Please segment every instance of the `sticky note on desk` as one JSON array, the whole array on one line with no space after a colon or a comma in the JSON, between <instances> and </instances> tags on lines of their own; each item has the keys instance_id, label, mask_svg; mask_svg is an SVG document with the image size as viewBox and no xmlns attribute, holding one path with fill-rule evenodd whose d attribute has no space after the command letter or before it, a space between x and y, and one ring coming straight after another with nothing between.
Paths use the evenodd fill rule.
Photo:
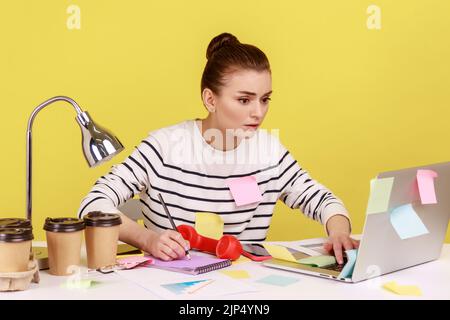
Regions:
<instances>
[{"instance_id":1,"label":"sticky note on desk","mask_svg":"<svg viewBox=\"0 0 450 320\"><path fill-rule=\"evenodd\" d=\"M195 218L195 229L199 235L218 240L223 236L224 223L220 215L207 212L197 212Z\"/></svg>"},{"instance_id":2,"label":"sticky note on desk","mask_svg":"<svg viewBox=\"0 0 450 320\"><path fill-rule=\"evenodd\" d=\"M237 206L241 206L249 204L258 202L262 200L261 192L254 176L244 176L246 177L233 178L226 181L227 186L228 186Z\"/></svg>"},{"instance_id":3,"label":"sticky note on desk","mask_svg":"<svg viewBox=\"0 0 450 320\"><path fill-rule=\"evenodd\" d=\"M299 280L295 278L282 276L276 275L270 275L258 280L257 282L267 284L284 287L294 283L298 282Z\"/></svg>"},{"instance_id":4,"label":"sticky note on desk","mask_svg":"<svg viewBox=\"0 0 450 320\"><path fill-rule=\"evenodd\" d=\"M69 289L87 289L99 283L99 282L91 280L86 279L82 279L80 280L69 280L60 285L62 286L61 287Z\"/></svg>"},{"instance_id":5,"label":"sticky note on desk","mask_svg":"<svg viewBox=\"0 0 450 320\"><path fill-rule=\"evenodd\" d=\"M435 191L434 183L434 179L438 176L436 172L432 170L418 170L416 175L421 202L423 204L436 204L437 202Z\"/></svg>"},{"instance_id":6,"label":"sticky note on desk","mask_svg":"<svg viewBox=\"0 0 450 320\"><path fill-rule=\"evenodd\" d=\"M418 286L410 285L400 285L395 282L396 281L390 281L392 282L385 283L382 287L387 290L397 294L399 295L412 296L421 296L422 294L421 290Z\"/></svg>"},{"instance_id":7,"label":"sticky note on desk","mask_svg":"<svg viewBox=\"0 0 450 320\"><path fill-rule=\"evenodd\" d=\"M370 193L367 210L367 214L371 214L375 213L386 212L388 209L390 197L394 180L393 176L388 178L372 179L370 183Z\"/></svg>"},{"instance_id":8,"label":"sticky note on desk","mask_svg":"<svg viewBox=\"0 0 450 320\"><path fill-rule=\"evenodd\" d=\"M250 274L245 270L224 270L220 272L234 279L243 279L250 278Z\"/></svg>"},{"instance_id":9,"label":"sticky note on desk","mask_svg":"<svg viewBox=\"0 0 450 320\"><path fill-rule=\"evenodd\" d=\"M241 263L249 262L252 261L248 258L241 255L237 260L232 261L232 264L233 266Z\"/></svg>"},{"instance_id":10,"label":"sticky note on desk","mask_svg":"<svg viewBox=\"0 0 450 320\"><path fill-rule=\"evenodd\" d=\"M411 204L406 204L393 209L390 215L390 220L392 225L399 236L402 240L414 237L429 233L428 229L427 229L420 218L414 210Z\"/></svg>"},{"instance_id":11,"label":"sticky note on desk","mask_svg":"<svg viewBox=\"0 0 450 320\"><path fill-rule=\"evenodd\" d=\"M293 262L297 262L297 260L289 250L285 247L277 245L265 244L263 244L264 248L268 251L271 256L276 259L288 261Z\"/></svg>"},{"instance_id":12,"label":"sticky note on desk","mask_svg":"<svg viewBox=\"0 0 450 320\"><path fill-rule=\"evenodd\" d=\"M298 260L298 263L302 264L309 265L316 267L322 267L330 265L336 264L336 260L334 256L322 255L320 256L313 256L306 258L305 258Z\"/></svg>"}]
</instances>

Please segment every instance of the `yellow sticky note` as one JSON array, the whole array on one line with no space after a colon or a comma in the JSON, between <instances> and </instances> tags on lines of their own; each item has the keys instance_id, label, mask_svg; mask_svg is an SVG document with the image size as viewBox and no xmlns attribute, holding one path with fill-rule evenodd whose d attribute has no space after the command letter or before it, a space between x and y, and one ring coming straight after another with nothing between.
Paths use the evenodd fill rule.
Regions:
<instances>
[{"instance_id":1,"label":"yellow sticky note","mask_svg":"<svg viewBox=\"0 0 450 320\"><path fill-rule=\"evenodd\" d=\"M217 240L221 238L223 234L223 228L224 224L222 219L219 215L207 212L197 212L195 220L195 229L197 233L203 236Z\"/></svg>"},{"instance_id":2,"label":"yellow sticky note","mask_svg":"<svg viewBox=\"0 0 450 320\"><path fill-rule=\"evenodd\" d=\"M297 260L287 248L282 246L267 244L263 244L264 247L269 253L273 258L292 262L298 262Z\"/></svg>"},{"instance_id":3,"label":"yellow sticky note","mask_svg":"<svg viewBox=\"0 0 450 320\"><path fill-rule=\"evenodd\" d=\"M244 256L240 256L237 260L233 261L232 260L232 265L236 265L242 263L248 262L252 261L248 258Z\"/></svg>"},{"instance_id":4,"label":"yellow sticky note","mask_svg":"<svg viewBox=\"0 0 450 320\"><path fill-rule=\"evenodd\" d=\"M421 296L422 294L421 289L418 287L414 285L400 285L395 282L397 281L393 281L383 284L383 288L399 295L412 296Z\"/></svg>"},{"instance_id":5,"label":"yellow sticky note","mask_svg":"<svg viewBox=\"0 0 450 320\"><path fill-rule=\"evenodd\" d=\"M250 274L247 271L243 270L224 270L220 272L232 278L237 279L241 279L250 278Z\"/></svg>"}]
</instances>

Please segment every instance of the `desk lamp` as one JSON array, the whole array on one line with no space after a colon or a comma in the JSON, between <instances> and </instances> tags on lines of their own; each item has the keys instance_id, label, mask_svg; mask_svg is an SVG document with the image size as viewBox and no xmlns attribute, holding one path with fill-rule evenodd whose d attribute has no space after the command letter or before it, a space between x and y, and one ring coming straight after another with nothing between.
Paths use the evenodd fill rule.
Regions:
<instances>
[{"instance_id":1,"label":"desk lamp","mask_svg":"<svg viewBox=\"0 0 450 320\"><path fill-rule=\"evenodd\" d=\"M87 112L83 111L75 101L68 97L62 96L56 96L45 101L35 108L28 121L27 133L26 156L26 202L27 218L32 224L32 128L36 115L44 108L54 102L61 101L68 102L75 110L77 114L76 119L81 129L82 137L82 144L83 152L89 166L92 167L109 160L124 149L123 146L116 136L106 129L95 123ZM46 248L38 247L33 247L33 253L38 262L40 270L48 268L48 254ZM59 146L50 144L52 149L57 149Z\"/></svg>"}]
</instances>

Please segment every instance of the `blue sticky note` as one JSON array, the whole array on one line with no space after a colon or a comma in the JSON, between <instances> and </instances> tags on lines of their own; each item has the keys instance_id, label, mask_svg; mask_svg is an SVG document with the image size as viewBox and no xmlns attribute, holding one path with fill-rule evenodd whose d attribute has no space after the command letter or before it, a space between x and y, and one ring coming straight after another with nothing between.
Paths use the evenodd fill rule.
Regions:
<instances>
[{"instance_id":1,"label":"blue sticky note","mask_svg":"<svg viewBox=\"0 0 450 320\"><path fill-rule=\"evenodd\" d=\"M273 285L277 286L281 286L283 287L298 282L299 280L295 278L282 276L274 275L270 275L268 276L258 280L257 282Z\"/></svg>"},{"instance_id":2,"label":"blue sticky note","mask_svg":"<svg viewBox=\"0 0 450 320\"><path fill-rule=\"evenodd\" d=\"M358 250L359 249L353 249L351 250L347 250L345 251L347 255L347 262L341 272L339 276L339 278L351 278L354 268L356 261Z\"/></svg>"},{"instance_id":3,"label":"blue sticky note","mask_svg":"<svg viewBox=\"0 0 450 320\"><path fill-rule=\"evenodd\" d=\"M396 231L399 236L402 240L410 238L415 237L429 233L428 229L427 229L420 218L414 210L411 204L406 204L393 209L390 215L390 220L392 225Z\"/></svg>"}]
</instances>

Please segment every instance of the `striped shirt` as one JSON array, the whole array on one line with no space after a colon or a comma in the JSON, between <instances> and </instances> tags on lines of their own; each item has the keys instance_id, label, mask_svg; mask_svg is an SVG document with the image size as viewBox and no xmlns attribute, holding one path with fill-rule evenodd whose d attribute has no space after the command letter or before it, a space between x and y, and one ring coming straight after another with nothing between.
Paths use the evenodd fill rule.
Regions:
<instances>
[{"instance_id":1,"label":"striped shirt","mask_svg":"<svg viewBox=\"0 0 450 320\"><path fill-rule=\"evenodd\" d=\"M161 193L173 218L177 225L184 224L195 226L195 212L208 212L218 214L224 222L224 234L233 235L244 241L265 241L276 203L279 199L292 209L299 209L307 216L325 225L328 219L335 214L349 215L341 200L325 187L310 177L307 171L301 167L275 135L259 128L250 138L243 139L234 150L222 151L214 148L206 142L195 120L190 120L151 132L122 163L112 166L111 171L97 180L91 190L82 201L78 213L79 218L92 211L120 213L118 208L131 198L139 195L142 214L146 228L159 232L171 227L157 194ZM237 206L227 183L229 179L254 176L262 196L259 202Z\"/></svg>"}]
</instances>

